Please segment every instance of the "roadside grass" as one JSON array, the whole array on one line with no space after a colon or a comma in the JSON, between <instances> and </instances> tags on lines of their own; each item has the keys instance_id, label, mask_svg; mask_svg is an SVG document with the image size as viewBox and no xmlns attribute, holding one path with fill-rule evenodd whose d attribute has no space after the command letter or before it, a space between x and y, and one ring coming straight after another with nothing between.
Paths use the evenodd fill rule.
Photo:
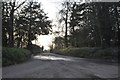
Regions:
<instances>
[{"instance_id":1,"label":"roadside grass","mask_svg":"<svg viewBox=\"0 0 120 80\"><path fill-rule=\"evenodd\" d=\"M29 50L25 49L17 48L13 48L3 47L2 50L2 66L6 66L14 64L20 63L27 60L31 57L31 52Z\"/></svg>"},{"instance_id":2,"label":"roadside grass","mask_svg":"<svg viewBox=\"0 0 120 80\"><path fill-rule=\"evenodd\" d=\"M54 50L54 52L60 54L69 56L73 56L83 58L87 58L98 59L113 60L118 61L118 57L119 49L117 48L108 48L104 49L97 47L89 47L75 48L70 47L66 48L57 50Z\"/></svg>"}]
</instances>

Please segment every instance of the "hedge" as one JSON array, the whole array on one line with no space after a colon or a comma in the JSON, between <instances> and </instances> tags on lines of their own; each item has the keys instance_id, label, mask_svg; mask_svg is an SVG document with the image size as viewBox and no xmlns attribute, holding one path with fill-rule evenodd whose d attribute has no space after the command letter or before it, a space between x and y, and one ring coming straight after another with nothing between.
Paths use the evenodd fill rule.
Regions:
<instances>
[{"instance_id":1,"label":"hedge","mask_svg":"<svg viewBox=\"0 0 120 80\"><path fill-rule=\"evenodd\" d=\"M25 49L17 48L13 48L3 47L2 50L2 65L5 66L11 65L14 64L20 63L29 59L31 55L31 52L29 50Z\"/></svg>"},{"instance_id":2,"label":"hedge","mask_svg":"<svg viewBox=\"0 0 120 80\"><path fill-rule=\"evenodd\" d=\"M118 56L119 50L118 48L110 48L104 49L97 47L90 47L76 48L69 48L71 47L57 50L53 51L58 54L62 54L65 55L79 57L84 58L88 58L103 59L114 60L118 60Z\"/></svg>"}]
</instances>

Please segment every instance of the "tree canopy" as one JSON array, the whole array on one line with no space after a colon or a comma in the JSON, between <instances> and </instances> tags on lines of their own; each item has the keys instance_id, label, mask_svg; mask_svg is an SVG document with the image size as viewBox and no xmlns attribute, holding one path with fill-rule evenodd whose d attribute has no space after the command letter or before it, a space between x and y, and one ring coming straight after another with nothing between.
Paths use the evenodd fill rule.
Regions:
<instances>
[{"instance_id":1,"label":"tree canopy","mask_svg":"<svg viewBox=\"0 0 120 80\"><path fill-rule=\"evenodd\" d=\"M40 35L46 35L50 33L52 28L51 22L53 22L47 18L49 18L42 8L41 9L41 4L38 2L33 2L35 1L29 2L23 2L20 4L16 6L16 3L18 2L12 2L12 0L8 2L2 2L3 6L2 4L2 22L3 20L2 27L3 27L2 29L3 35L2 33L3 41L3 46L18 47L24 47L31 44L32 42L30 41L37 39L37 36ZM22 8L18 8L21 6L22 6ZM24 5L22 4L27 3ZM16 13L15 11L16 9Z\"/></svg>"},{"instance_id":2,"label":"tree canopy","mask_svg":"<svg viewBox=\"0 0 120 80\"><path fill-rule=\"evenodd\" d=\"M120 46L120 38L119 40L120 32L119 22L120 14L120 3L118 2L96 2L84 3L72 2L72 3L69 8L69 14L68 19L69 19L67 23L68 24L67 26L69 34L70 35L67 35L68 42L68 46L79 47L103 47L101 48L110 47L115 47ZM58 42L56 41L57 39L56 37L55 41ZM67 12L66 10L64 13ZM57 46L57 43L56 44L55 42L56 46ZM66 35L65 38L66 40ZM64 45L63 47L65 47Z\"/></svg>"}]
</instances>

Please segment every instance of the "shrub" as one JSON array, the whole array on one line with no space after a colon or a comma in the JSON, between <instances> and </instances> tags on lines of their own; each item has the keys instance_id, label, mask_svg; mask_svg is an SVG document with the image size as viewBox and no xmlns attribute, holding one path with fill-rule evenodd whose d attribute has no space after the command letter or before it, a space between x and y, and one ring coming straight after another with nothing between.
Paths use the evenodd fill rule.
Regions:
<instances>
[{"instance_id":1,"label":"shrub","mask_svg":"<svg viewBox=\"0 0 120 80\"><path fill-rule=\"evenodd\" d=\"M33 44L29 46L28 49L29 50L31 51L33 55L36 55L43 52L41 47L35 44Z\"/></svg>"},{"instance_id":2,"label":"shrub","mask_svg":"<svg viewBox=\"0 0 120 80\"><path fill-rule=\"evenodd\" d=\"M13 64L19 63L25 61L30 58L31 53L30 52L30 51L26 49L16 48L11 48L3 47L2 52L2 62L3 66L7 66Z\"/></svg>"}]
</instances>

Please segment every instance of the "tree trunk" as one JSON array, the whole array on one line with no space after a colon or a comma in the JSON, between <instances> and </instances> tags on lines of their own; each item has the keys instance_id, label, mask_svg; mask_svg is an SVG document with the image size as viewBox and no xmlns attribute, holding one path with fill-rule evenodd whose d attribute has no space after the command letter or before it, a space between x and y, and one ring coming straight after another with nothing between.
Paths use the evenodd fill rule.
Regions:
<instances>
[{"instance_id":1,"label":"tree trunk","mask_svg":"<svg viewBox=\"0 0 120 80\"><path fill-rule=\"evenodd\" d=\"M67 33L68 29L67 31L67 26L68 14L68 10L66 14L65 27L65 46L68 47L68 41L67 37L68 37Z\"/></svg>"},{"instance_id":2,"label":"tree trunk","mask_svg":"<svg viewBox=\"0 0 120 80\"><path fill-rule=\"evenodd\" d=\"M11 6L10 19L10 32L9 39L10 37L9 41L10 39L9 44L10 47L14 47L14 39L13 32L14 32L13 28L14 30L13 26L14 16L15 6L15 2L12 3L14 4L11 3L12 6Z\"/></svg>"},{"instance_id":3,"label":"tree trunk","mask_svg":"<svg viewBox=\"0 0 120 80\"><path fill-rule=\"evenodd\" d=\"M10 32L9 39L10 37L9 41L10 39L9 44L10 47L14 47L14 42L13 29L13 20L14 12L13 7L10 14Z\"/></svg>"},{"instance_id":4,"label":"tree trunk","mask_svg":"<svg viewBox=\"0 0 120 80\"><path fill-rule=\"evenodd\" d=\"M32 10L31 11L32 2L30 2L30 20L28 33L28 48L31 49L31 46L30 45L32 44L31 39L31 22Z\"/></svg>"},{"instance_id":5,"label":"tree trunk","mask_svg":"<svg viewBox=\"0 0 120 80\"><path fill-rule=\"evenodd\" d=\"M75 43L76 43L75 37L75 33L74 26L72 28L73 32L72 30L73 33L72 38L72 46L75 47L76 47Z\"/></svg>"},{"instance_id":6,"label":"tree trunk","mask_svg":"<svg viewBox=\"0 0 120 80\"><path fill-rule=\"evenodd\" d=\"M20 40L22 40L22 36L21 35L18 39L17 47L20 47L20 45L22 41Z\"/></svg>"},{"instance_id":7,"label":"tree trunk","mask_svg":"<svg viewBox=\"0 0 120 80\"><path fill-rule=\"evenodd\" d=\"M117 36L117 40L118 38L117 44L119 48L120 46L120 34L119 21L119 14L117 9L118 5L116 5L115 8L115 12L117 25L117 31L118 29Z\"/></svg>"}]
</instances>

